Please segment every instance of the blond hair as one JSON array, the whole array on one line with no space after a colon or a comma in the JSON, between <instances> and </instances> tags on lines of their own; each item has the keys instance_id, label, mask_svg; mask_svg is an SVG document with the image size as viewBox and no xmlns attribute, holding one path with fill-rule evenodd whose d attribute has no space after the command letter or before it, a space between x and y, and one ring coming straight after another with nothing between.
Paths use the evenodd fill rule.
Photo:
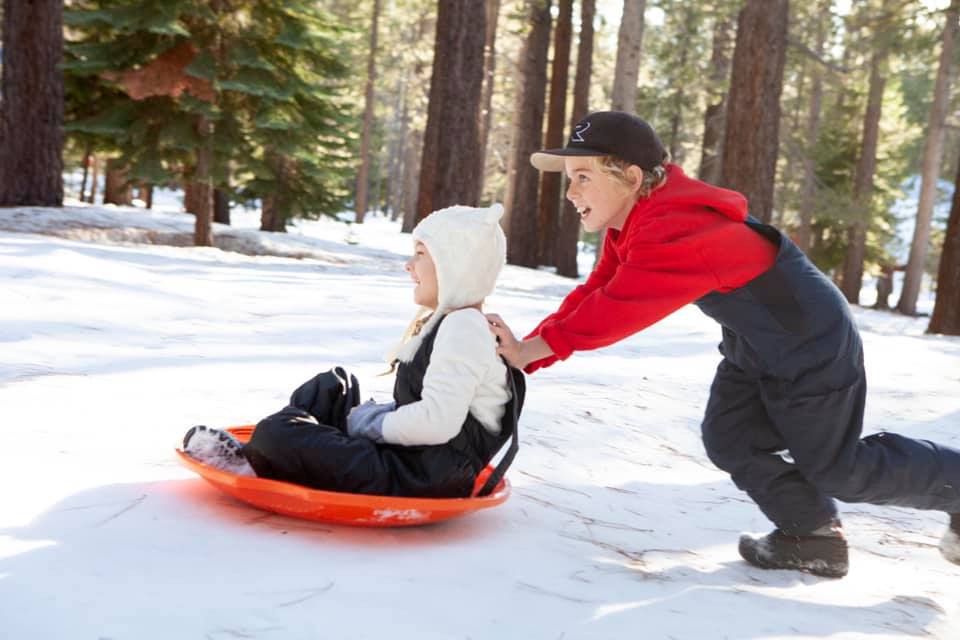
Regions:
<instances>
[{"instance_id":1,"label":"blond hair","mask_svg":"<svg viewBox=\"0 0 960 640\"><path fill-rule=\"evenodd\" d=\"M615 156L598 156L589 158L598 172L611 178L630 190L636 187L636 183L627 174L627 169L633 164ZM667 178L666 169L662 163L649 170L641 169L642 177L638 193L639 198L648 197L652 192L665 184ZM668 162L670 158L665 158L664 163Z\"/></svg>"}]
</instances>

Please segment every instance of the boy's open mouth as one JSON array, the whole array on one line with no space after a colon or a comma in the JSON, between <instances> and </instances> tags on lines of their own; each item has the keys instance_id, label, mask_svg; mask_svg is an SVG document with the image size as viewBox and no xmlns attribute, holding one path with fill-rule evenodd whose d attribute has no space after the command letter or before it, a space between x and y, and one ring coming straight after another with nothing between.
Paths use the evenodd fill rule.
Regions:
<instances>
[{"instance_id":1,"label":"boy's open mouth","mask_svg":"<svg viewBox=\"0 0 960 640\"><path fill-rule=\"evenodd\" d=\"M583 207L585 208L577 208L577 211L581 218L584 218L588 216L592 208L588 207Z\"/></svg>"}]
</instances>

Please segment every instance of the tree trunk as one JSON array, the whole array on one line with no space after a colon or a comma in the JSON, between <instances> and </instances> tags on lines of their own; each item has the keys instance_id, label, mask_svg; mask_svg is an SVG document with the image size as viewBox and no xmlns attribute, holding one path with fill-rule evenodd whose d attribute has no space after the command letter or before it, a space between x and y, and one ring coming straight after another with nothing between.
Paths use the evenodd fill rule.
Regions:
<instances>
[{"instance_id":1,"label":"tree trunk","mask_svg":"<svg viewBox=\"0 0 960 640\"><path fill-rule=\"evenodd\" d=\"M193 180L196 191L195 227L194 242L195 246L212 246L213 187L212 182L212 145L213 123L201 115L197 122L197 130L200 137L199 143L195 151L195 164Z\"/></svg>"},{"instance_id":2,"label":"tree trunk","mask_svg":"<svg viewBox=\"0 0 960 640\"><path fill-rule=\"evenodd\" d=\"M272 194L263 198L261 209L261 223L260 230L265 231L282 233L286 231L286 225L285 220L279 210L279 196Z\"/></svg>"},{"instance_id":3,"label":"tree trunk","mask_svg":"<svg viewBox=\"0 0 960 640\"><path fill-rule=\"evenodd\" d=\"M697 179L716 185L720 179L721 167L721 146L723 138L727 89L730 73L730 47L732 39L732 20L719 15L714 26L709 81L711 100L705 111L701 158Z\"/></svg>"},{"instance_id":4,"label":"tree trunk","mask_svg":"<svg viewBox=\"0 0 960 640\"><path fill-rule=\"evenodd\" d=\"M812 232L811 226L816 194L815 171L815 163L812 153L819 136L823 94L823 74L815 70L812 76L812 84L809 100L805 134L806 148L803 157L803 178L799 201L799 226L797 232L797 242L799 249L810 255ZM830 15L825 9L817 18L814 53L819 57L823 54L826 36L826 21Z\"/></svg>"},{"instance_id":5,"label":"tree trunk","mask_svg":"<svg viewBox=\"0 0 960 640\"><path fill-rule=\"evenodd\" d=\"M132 188L126 178L127 172L127 168L119 163L118 159L112 159L107 162L103 202L105 204L123 205L128 206L132 204Z\"/></svg>"},{"instance_id":6,"label":"tree trunk","mask_svg":"<svg viewBox=\"0 0 960 640\"><path fill-rule=\"evenodd\" d=\"M532 267L537 266L538 240L537 200L539 180L538 171L529 163L530 155L540 149L546 87L546 71L551 23L551 0L527 0L530 28L519 57L520 75L515 105L512 153L508 175L508 188L505 206L509 218L506 225L508 232L508 263Z\"/></svg>"},{"instance_id":7,"label":"tree trunk","mask_svg":"<svg viewBox=\"0 0 960 640\"><path fill-rule=\"evenodd\" d=\"M636 109L636 98L644 25L645 0L624 0L621 21L618 34L618 41L611 104L612 110L634 112Z\"/></svg>"},{"instance_id":8,"label":"tree trunk","mask_svg":"<svg viewBox=\"0 0 960 640\"><path fill-rule=\"evenodd\" d=\"M847 232L847 248L844 260L840 289L850 304L859 304L859 294L862 287L863 266L866 250L866 232L874 181L879 133L879 125L882 113L882 101L885 84L886 60L888 49L882 38L871 56L871 66L868 101L864 119L861 147L856 169L853 190L853 198L859 218L853 221ZM886 0L884 4L885 9L890 0Z\"/></svg>"},{"instance_id":9,"label":"tree trunk","mask_svg":"<svg viewBox=\"0 0 960 640\"><path fill-rule=\"evenodd\" d=\"M747 197L751 213L765 222L770 222L773 205L773 191L779 140L780 105L787 38L788 0L748 0L739 14L722 154L721 185L740 192Z\"/></svg>"},{"instance_id":10,"label":"tree trunk","mask_svg":"<svg viewBox=\"0 0 960 640\"><path fill-rule=\"evenodd\" d=\"M408 143L404 165L403 216L401 232L411 233L417 222L417 207L420 164L418 154L423 144L423 137L422 132L416 131Z\"/></svg>"},{"instance_id":11,"label":"tree trunk","mask_svg":"<svg viewBox=\"0 0 960 640\"><path fill-rule=\"evenodd\" d=\"M85 146L84 154L82 163L83 167L82 179L79 194L79 199L82 203L84 201L90 165L92 157L92 145L88 142Z\"/></svg>"},{"instance_id":12,"label":"tree trunk","mask_svg":"<svg viewBox=\"0 0 960 640\"><path fill-rule=\"evenodd\" d=\"M213 221L220 224L231 225L229 194L225 190L218 188L214 190L213 199Z\"/></svg>"},{"instance_id":13,"label":"tree trunk","mask_svg":"<svg viewBox=\"0 0 960 640\"><path fill-rule=\"evenodd\" d=\"M480 155L485 167L486 163L486 152L488 145L492 122L493 104L493 95L495 87L496 49L497 24L500 10L500 0L486 0L486 22L484 78L480 131ZM484 169L480 189L482 194L486 173Z\"/></svg>"},{"instance_id":14,"label":"tree trunk","mask_svg":"<svg viewBox=\"0 0 960 640\"><path fill-rule=\"evenodd\" d=\"M950 78L960 5L960 0L953 0L948 10L942 40L942 47L923 155L921 186L915 228L898 308L901 313L915 315L923 275L928 253L930 236L930 226L943 153L946 117L949 104Z\"/></svg>"},{"instance_id":15,"label":"tree trunk","mask_svg":"<svg viewBox=\"0 0 960 640\"><path fill-rule=\"evenodd\" d=\"M479 155L479 119L484 63L485 13L484 0L438 0L436 35L424 146L421 159L420 183L417 210L417 221L435 210L456 204L474 206L478 204L483 170L483 160Z\"/></svg>"},{"instance_id":16,"label":"tree trunk","mask_svg":"<svg viewBox=\"0 0 960 640\"><path fill-rule=\"evenodd\" d=\"M87 201L91 204L95 204L96 196L99 186L98 184L99 180L99 170L100 162L95 153L92 157L92 171L90 192Z\"/></svg>"},{"instance_id":17,"label":"tree trunk","mask_svg":"<svg viewBox=\"0 0 960 640\"><path fill-rule=\"evenodd\" d=\"M572 31L572 18L573 0L559 0L559 12L554 34L553 59L551 69L549 105L547 115L547 130L544 145L548 148L562 147L564 143L564 127L566 116L566 100ZM554 264L554 252L557 240L558 211L561 205L560 193L561 183L561 173L543 171L541 175L538 217L539 223L539 234L538 263L545 264Z\"/></svg>"},{"instance_id":18,"label":"tree trunk","mask_svg":"<svg viewBox=\"0 0 960 640\"><path fill-rule=\"evenodd\" d=\"M144 200L146 209L151 210L153 206L154 186L155 185L149 184L145 186L145 193Z\"/></svg>"},{"instance_id":19,"label":"tree trunk","mask_svg":"<svg viewBox=\"0 0 960 640\"><path fill-rule=\"evenodd\" d=\"M595 14L595 0L582 0L579 41L575 79L571 128L588 113L590 81L592 73L592 64L594 33L593 23ZM580 232L580 218L573 204L563 197L556 248L555 263L559 275L574 278L578 277L578 243Z\"/></svg>"},{"instance_id":20,"label":"tree trunk","mask_svg":"<svg viewBox=\"0 0 960 640\"><path fill-rule=\"evenodd\" d=\"M368 202L370 151L370 143L374 105L374 87L376 76L376 55L378 31L378 24L381 7L381 0L374 0L371 23L365 90L363 125L361 137L360 154L360 166L358 170L356 182L355 219L356 223L363 223L368 207Z\"/></svg>"},{"instance_id":21,"label":"tree trunk","mask_svg":"<svg viewBox=\"0 0 960 640\"><path fill-rule=\"evenodd\" d=\"M0 206L63 206L63 163L64 79L59 67L63 56L62 0L4 0L2 22L3 56L0 83Z\"/></svg>"},{"instance_id":22,"label":"tree trunk","mask_svg":"<svg viewBox=\"0 0 960 640\"><path fill-rule=\"evenodd\" d=\"M932 333L960 336L960 161L958 161L958 169L952 201L938 273L935 306L927 332Z\"/></svg>"},{"instance_id":23,"label":"tree trunk","mask_svg":"<svg viewBox=\"0 0 960 640\"><path fill-rule=\"evenodd\" d=\"M403 199L406 182L406 176L409 169L407 164L409 156L408 149L410 145L409 137L410 121L409 106L407 96L407 82L405 76L401 86L400 124L395 153L396 159L391 176L391 186L388 205L391 213L391 220L395 221L402 216L403 208Z\"/></svg>"},{"instance_id":24,"label":"tree trunk","mask_svg":"<svg viewBox=\"0 0 960 640\"><path fill-rule=\"evenodd\" d=\"M667 146L670 155L675 163L682 164L683 158L683 149L680 138L684 97L684 83L678 81L675 85L675 91L673 97L674 106L671 121L669 140ZM683 9L684 13L683 30L678 46L680 50L680 55L677 66L681 74L685 70L689 56L694 27L693 25L696 17L693 9L690 4L685 4Z\"/></svg>"}]
</instances>

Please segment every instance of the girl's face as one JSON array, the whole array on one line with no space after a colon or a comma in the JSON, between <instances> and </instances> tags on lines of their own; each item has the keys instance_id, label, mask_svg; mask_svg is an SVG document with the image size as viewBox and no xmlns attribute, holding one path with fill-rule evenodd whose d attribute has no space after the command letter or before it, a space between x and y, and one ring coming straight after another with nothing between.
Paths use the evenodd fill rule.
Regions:
<instances>
[{"instance_id":1,"label":"girl's face","mask_svg":"<svg viewBox=\"0 0 960 640\"><path fill-rule=\"evenodd\" d=\"M435 264L425 245L419 241L415 244L413 256L405 263L405 269L411 276L416 285L413 294L414 302L419 305L434 309L438 306L438 284Z\"/></svg>"},{"instance_id":2,"label":"girl's face","mask_svg":"<svg viewBox=\"0 0 960 640\"><path fill-rule=\"evenodd\" d=\"M621 229L637 200L637 194L642 176L642 170L634 166L628 167L628 175L636 180L636 187L632 188L617 179L602 172L597 167L597 159L592 157L566 157L565 168L569 183L566 196L576 207L585 230L591 232L600 230L606 227Z\"/></svg>"}]
</instances>

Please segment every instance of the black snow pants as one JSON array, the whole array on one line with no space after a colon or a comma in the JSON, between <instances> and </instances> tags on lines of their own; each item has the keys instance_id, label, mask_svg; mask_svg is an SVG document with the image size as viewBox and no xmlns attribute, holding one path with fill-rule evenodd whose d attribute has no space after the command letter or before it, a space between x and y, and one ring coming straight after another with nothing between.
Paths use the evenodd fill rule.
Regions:
<instances>
[{"instance_id":1,"label":"black snow pants","mask_svg":"<svg viewBox=\"0 0 960 640\"><path fill-rule=\"evenodd\" d=\"M720 468L730 473L735 484L752 498L768 518L785 533L796 535L814 530L838 516L834 500L960 512L960 450L891 433L880 433L861 439L866 391L862 343L846 302L838 290L789 239L774 228L749 219L750 227L780 246L774 266L743 287L727 294L711 293L695 303L723 326L722 355L701 427L707 455Z\"/></svg>"},{"instance_id":2,"label":"black snow pants","mask_svg":"<svg viewBox=\"0 0 960 640\"><path fill-rule=\"evenodd\" d=\"M259 422L243 452L258 476L291 482L318 489L362 494L419 497L466 497L472 494L478 475L509 440L512 444L483 488L489 492L512 461L517 445L516 428L525 395L523 372L509 367L507 384L512 396L505 409L499 434L492 434L469 412L458 435L446 443L435 445L405 446L373 442L367 438L349 436L346 432L347 413L359 403L360 392L357 381L339 366L307 381L292 394L289 405ZM425 338L411 362L398 364L393 397L398 407L421 400L423 382L439 323Z\"/></svg>"}]
</instances>

